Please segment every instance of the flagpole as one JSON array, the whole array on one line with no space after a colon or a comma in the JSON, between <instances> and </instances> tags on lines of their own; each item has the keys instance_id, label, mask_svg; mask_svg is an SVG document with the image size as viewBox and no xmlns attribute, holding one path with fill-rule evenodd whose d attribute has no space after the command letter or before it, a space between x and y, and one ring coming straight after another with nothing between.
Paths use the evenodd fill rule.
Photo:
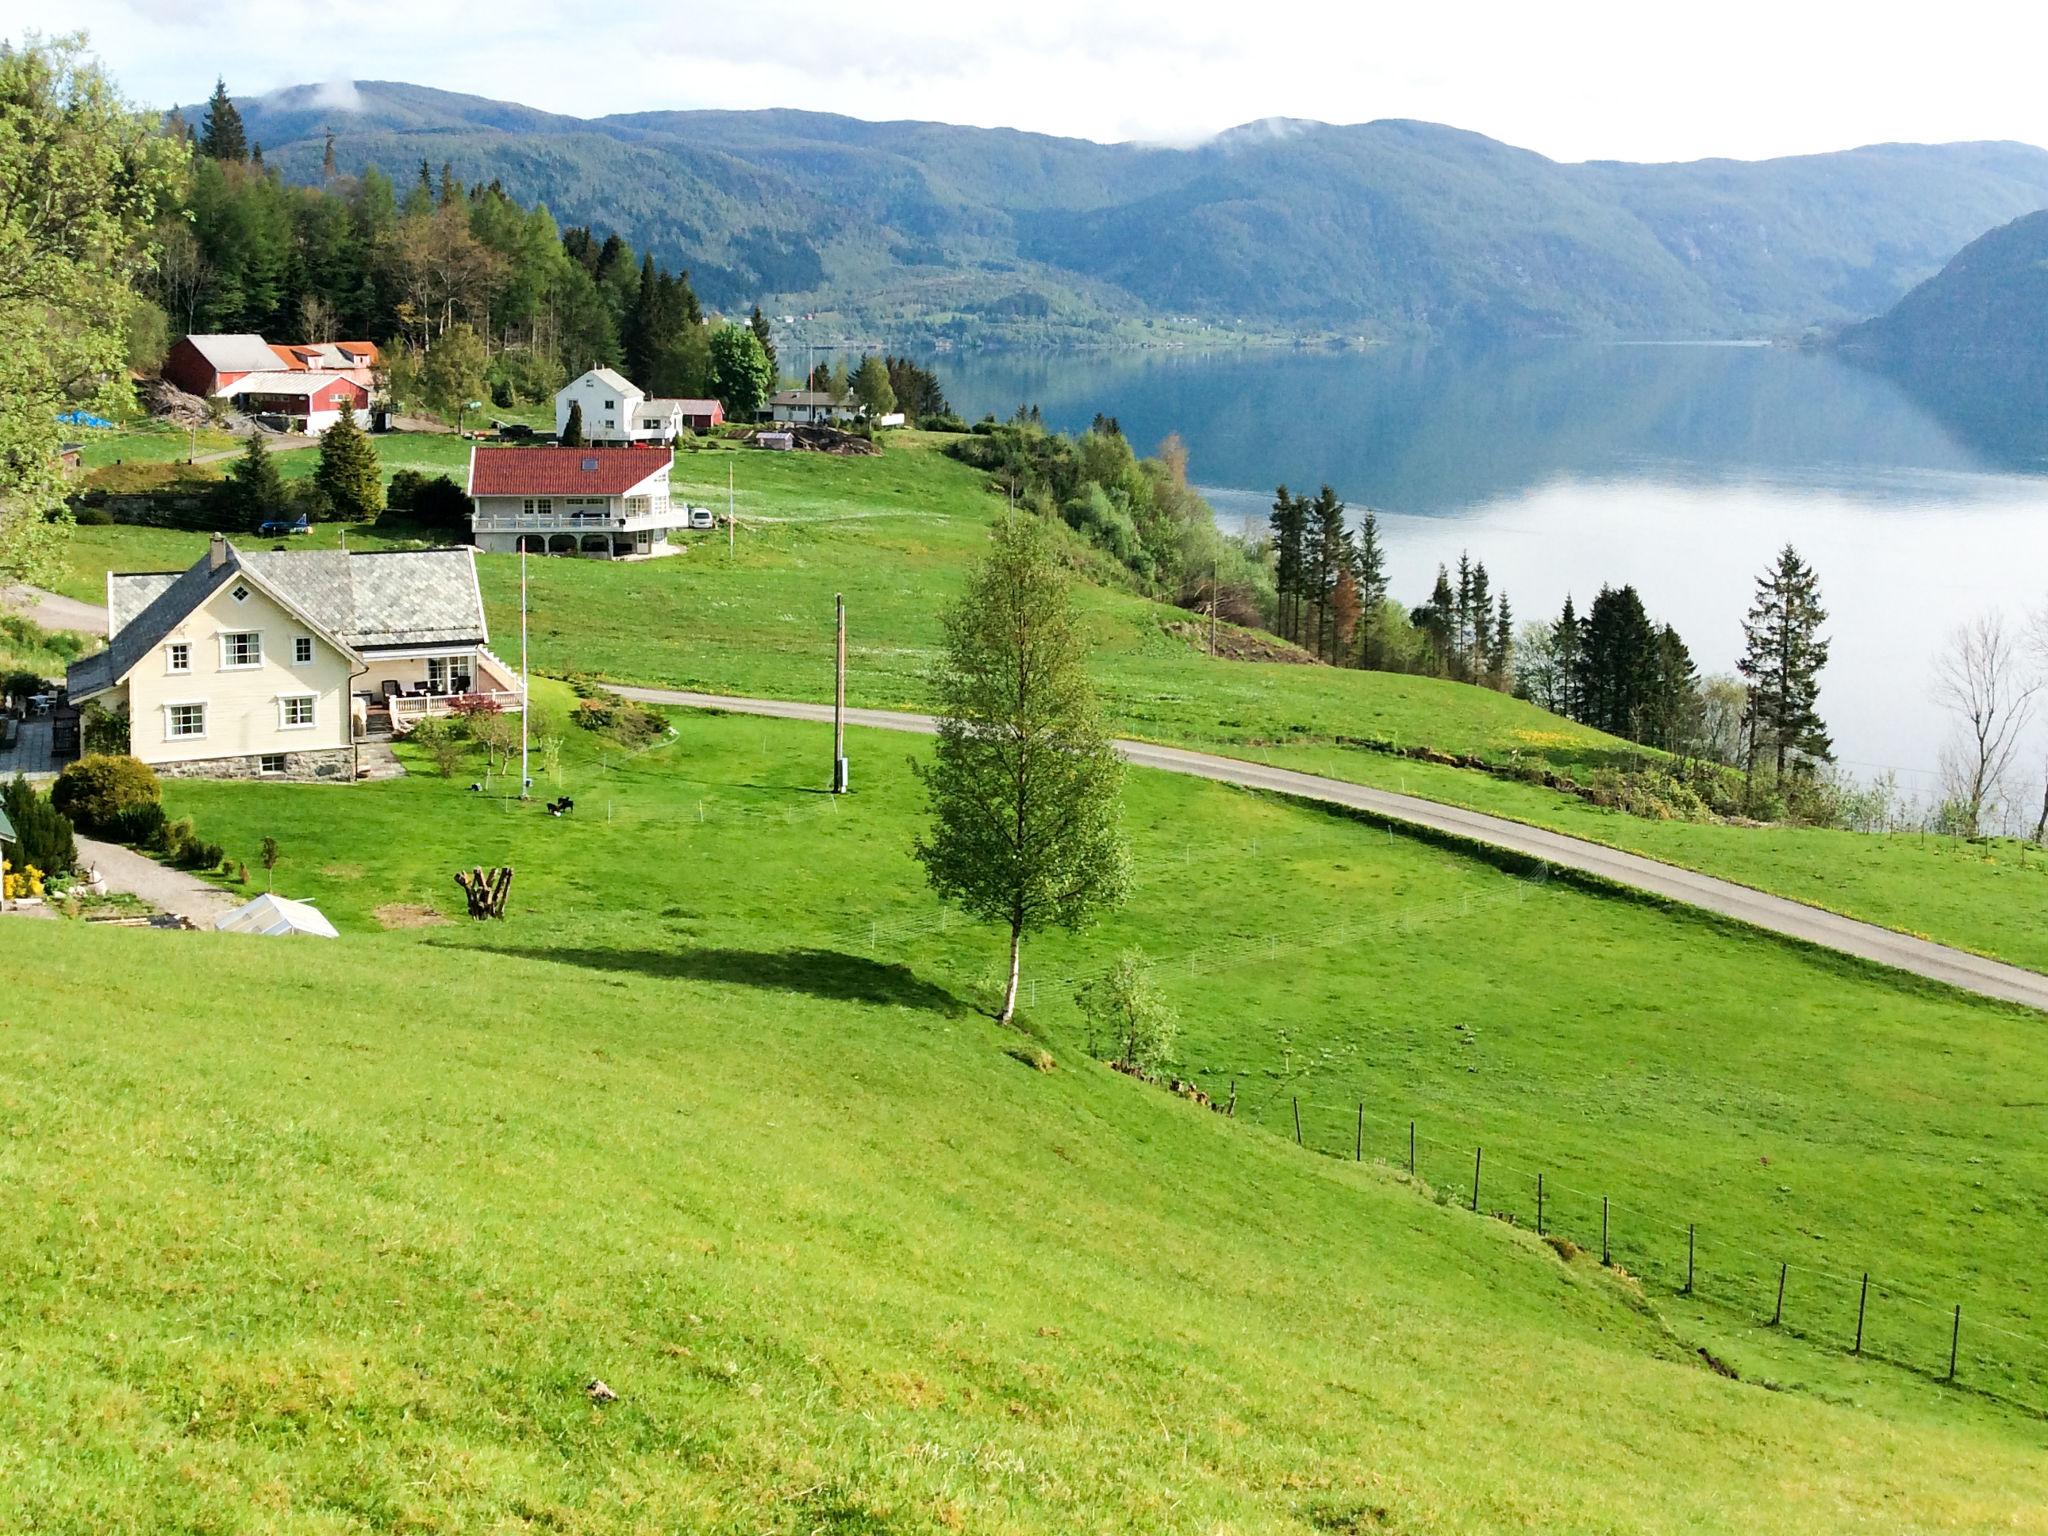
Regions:
<instances>
[{"instance_id":1,"label":"flagpole","mask_svg":"<svg viewBox=\"0 0 2048 1536\"><path fill-rule=\"evenodd\" d=\"M521 571L521 785L519 798L526 800L530 783L529 760L530 679L528 664L527 572L527 545L523 536L520 540Z\"/></svg>"}]
</instances>

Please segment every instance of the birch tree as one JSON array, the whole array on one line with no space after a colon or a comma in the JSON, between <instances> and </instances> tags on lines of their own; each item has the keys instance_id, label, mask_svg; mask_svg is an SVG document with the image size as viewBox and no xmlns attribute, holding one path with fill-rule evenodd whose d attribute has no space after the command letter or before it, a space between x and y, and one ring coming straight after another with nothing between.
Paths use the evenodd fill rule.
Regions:
<instances>
[{"instance_id":1,"label":"birch tree","mask_svg":"<svg viewBox=\"0 0 2048 1536\"><path fill-rule=\"evenodd\" d=\"M1007 926L1010 968L999 1021L1014 1017L1023 938L1045 927L1081 928L1100 910L1121 902L1129 886L1129 857L1120 822L1124 766L1102 726L1085 667L1088 645L1044 524L1029 515L1012 517L995 532L993 550L971 575L964 595L944 616L945 646L930 681L939 735L930 764L913 764L926 793L931 825L914 847L935 893L977 919Z\"/></svg>"}]
</instances>

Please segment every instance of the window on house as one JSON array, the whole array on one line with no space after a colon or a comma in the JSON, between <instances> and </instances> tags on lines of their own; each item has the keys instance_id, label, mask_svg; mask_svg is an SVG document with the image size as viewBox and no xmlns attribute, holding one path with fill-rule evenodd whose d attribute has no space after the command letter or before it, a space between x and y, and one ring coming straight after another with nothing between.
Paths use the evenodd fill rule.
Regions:
<instances>
[{"instance_id":1,"label":"window on house","mask_svg":"<svg viewBox=\"0 0 2048 1536\"><path fill-rule=\"evenodd\" d=\"M222 663L223 668L246 668L260 665L262 658L260 632L228 632L221 635Z\"/></svg>"},{"instance_id":2,"label":"window on house","mask_svg":"<svg viewBox=\"0 0 2048 1536\"><path fill-rule=\"evenodd\" d=\"M167 659L167 671L171 673L186 673L190 671L190 645L186 642L172 642L166 647Z\"/></svg>"},{"instance_id":3,"label":"window on house","mask_svg":"<svg viewBox=\"0 0 2048 1536\"><path fill-rule=\"evenodd\" d=\"M315 707L316 699L314 695L288 695L280 698L280 725L284 728L306 728L315 725Z\"/></svg>"},{"instance_id":4,"label":"window on house","mask_svg":"<svg viewBox=\"0 0 2048 1536\"><path fill-rule=\"evenodd\" d=\"M537 512L543 516L552 515L554 508L554 502L552 498L539 498L535 504Z\"/></svg>"},{"instance_id":5,"label":"window on house","mask_svg":"<svg viewBox=\"0 0 2048 1536\"><path fill-rule=\"evenodd\" d=\"M249 590L246 586L238 585L231 594L234 600L239 603L246 601L249 595Z\"/></svg>"},{"instance_id":6,"label":"window on house","mask_svg":"<svg viewBox=\"0 0 2048 1536\"><path fill-rule=\"evenodd\" d=\"M259 772L265 775L280 775L286 772L286 754L264 754L259 757Z\"/></svg>"},{"instance_id":7,"label":"window on house","mask_svg":"<svg viewBox=\"0 0 2048 1536\"><path fill-rule=\"evenodd\" d=\"M205 705L200 703L166 705L166 736L170 739L204 738L205 734Z\"/></svg>"},{"instance_id":8,"label":"window on house","mask_svg":"<svg viewBox=\"0 0 2048 1536\"><path fill-rule=\"evenodd\" d=\"M314 659L313 637L301 635L293 637L293 665L298 666L310 665Z\"/></svg>"}]
</instances>

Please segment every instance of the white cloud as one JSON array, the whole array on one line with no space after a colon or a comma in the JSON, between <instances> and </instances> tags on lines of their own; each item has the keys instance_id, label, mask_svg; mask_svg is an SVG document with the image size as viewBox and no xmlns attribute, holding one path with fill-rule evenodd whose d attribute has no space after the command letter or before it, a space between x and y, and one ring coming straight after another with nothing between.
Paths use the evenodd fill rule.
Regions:
<instances>
[{"instance_id":1,"label":"white cloud","mask_svg":"<svg viewBox=\"0 0 2048 1536\"><path fill-rule=\"evenodd\" d=\"M311 94L310 104L324 109L341 112L359 112L362 108L362 98L354 82L349 80L332 80L315 85Z\"/></svg>"},{"instance_id":2,"label":"white cloud","mask_svg":"<svg viewBox=\"0 0 2048 1536\"><path fill-rule=\"evenodd\" d=\"M701 8L617 17L595 29L553 0L496 0L483 25L471 0L419 0L294 11L288 26L258 0L71 0L64 25L82 26L131 94L156 104L203 99L218 71L242 94L335 78L405 80L583 116L659 108L794 106L880 119L911 117L1114 139L1190 143L1237 124L1295 117L1341 122L1403 116L1452 123L1563 159L1749 157L1896 139L2014 138L2048 143L2048 101L2031 75L2048 42L2048 10L1961 0L1931 19L1923 8L1869 4L1848 18L1837 7L1731 0L1711 9L1586 0L1559 7L1481 0L1397 9L1360 0L1314 0L1266 13L1200 0L1038 0L1020 13L968 6L814 7L791 26L718 19ZM0 36L46 24L38 0L0 0Z\"/></svg>"}]
</instances>

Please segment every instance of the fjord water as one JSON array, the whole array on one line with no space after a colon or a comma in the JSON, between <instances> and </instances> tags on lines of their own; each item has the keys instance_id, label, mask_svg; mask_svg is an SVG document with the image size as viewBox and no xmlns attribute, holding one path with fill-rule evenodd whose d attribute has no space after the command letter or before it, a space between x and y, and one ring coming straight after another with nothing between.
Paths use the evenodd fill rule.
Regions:
<instances>
[{"instance_id":1,"label":"fjord water","mask_svg":"<svg viewBox=\"0 0 2048 1536\"><path fill-rule=\"evenodd\" d=\"M1949 722L1931 698L1935 659L1954 625L1992 607L2017 620L2048 604L2048 393L2025 381L1882 374L1825 353L1764 346L1657 346L1551 342L1477 351L1407 349L966 353L943 357L940 371L955 409L971 417L1037 403L1050 426L1079 431L1100 411L1114 416L1141 452L1177 431L1190 448L1191 472L1227 526L1264 522L1276 483L1311 492L1326 481L1354 507L1377 508L1389 550L1394 596L1410 606L1425 599L1436 569L1468 549L1510 596L1518 619L1554 616L1568 592L1584 607L1601 583L1634 583L1654 616L1677 626L1704 672L1733 671L1754 578L1788 539L1820 572L1834 646L1820 699L1842 761L1860 775L1896 767L1902 790L1927 796Z\"/></svg>"}]
</instances>

